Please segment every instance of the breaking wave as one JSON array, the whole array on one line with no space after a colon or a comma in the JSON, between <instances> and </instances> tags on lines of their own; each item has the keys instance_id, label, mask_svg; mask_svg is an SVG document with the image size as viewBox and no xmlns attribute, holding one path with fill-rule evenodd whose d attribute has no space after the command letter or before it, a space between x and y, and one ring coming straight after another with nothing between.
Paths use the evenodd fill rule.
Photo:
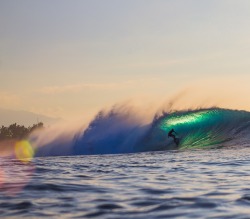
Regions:
<instances>
[{"instance_id":1,"label":"breaking wave","mask_svg":"<svg viewBox=\"0 0 250 219\"><path fill-rule=\"evenodd\" d=\"M120 112L112 109L109 113L100 112L85 130L75 134L72 138L66 141L59 138L44 145L39 145L36 152L36 156L75 155L107 154L128 153L190 148L198 148L220 146L225 146L239 144L243 145L250 143L250 112L217 108L181 111L169 113L164 113L160 116L156 116L151 123L145 124L131 112ZM180 141L178 147L174 142L172 138L168 138L168 133L172 128L175 130ZM33 135L33 141L37 140Z\"/></svg>"}]
</instances>

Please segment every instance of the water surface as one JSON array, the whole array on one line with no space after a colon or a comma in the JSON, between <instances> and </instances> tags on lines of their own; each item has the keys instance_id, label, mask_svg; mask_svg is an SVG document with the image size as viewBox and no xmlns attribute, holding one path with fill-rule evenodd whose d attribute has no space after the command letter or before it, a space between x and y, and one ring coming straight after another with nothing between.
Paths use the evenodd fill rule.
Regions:
<instances>
[{"instance_id":1,"label":"water surface","mask_svg":"<svg viewBox=\"0 0 250 219\"><path fill-rule=\"evenodd\" d=\"M210 218L249 218L250 212L250 148L243 148L235 147L231 148L156 152L139 153L135 154L86 156L52 157L35 158L31 163L23 163L17 160L1 159L0 180L0 216L8 218L18 218L22 217L39 218L80 218L84 217L93 218Z\"/></svg>"}]
</instances>

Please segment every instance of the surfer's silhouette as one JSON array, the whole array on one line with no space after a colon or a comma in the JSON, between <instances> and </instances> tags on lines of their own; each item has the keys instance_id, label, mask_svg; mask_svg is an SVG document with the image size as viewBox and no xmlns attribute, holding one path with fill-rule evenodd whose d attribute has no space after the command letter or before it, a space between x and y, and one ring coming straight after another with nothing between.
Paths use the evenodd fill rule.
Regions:
<instances>
[{"instance_id":1,"label":"surfer's silhouette","mask_svg":"<svg viewBox=\"0 0 250 219\"><path fill-rule=\"evenodd\" d=\"M174 129L171 129L168 133L168 137L172 137L174 141L176 144L177 146L179 144L179 140L176 136L175 134L177 134Z\"/></svg>"}]
</instances>

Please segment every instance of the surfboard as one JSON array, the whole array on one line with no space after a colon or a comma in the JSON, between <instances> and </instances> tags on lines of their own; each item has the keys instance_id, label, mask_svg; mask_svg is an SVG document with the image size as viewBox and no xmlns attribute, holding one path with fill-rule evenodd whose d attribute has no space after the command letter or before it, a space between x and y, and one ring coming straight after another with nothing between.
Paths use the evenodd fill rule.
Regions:
<instances>
[{"instance_id":1,"label":"surfboard","mask_svg":"<svg viewBox=\"0 0 250 219\"><path fill-rule=\"evenodd\" d=\"M178 146L180 142L180 139L178 138L177 137L174 141L176 144Z\"/></svg>"}]
</instances>

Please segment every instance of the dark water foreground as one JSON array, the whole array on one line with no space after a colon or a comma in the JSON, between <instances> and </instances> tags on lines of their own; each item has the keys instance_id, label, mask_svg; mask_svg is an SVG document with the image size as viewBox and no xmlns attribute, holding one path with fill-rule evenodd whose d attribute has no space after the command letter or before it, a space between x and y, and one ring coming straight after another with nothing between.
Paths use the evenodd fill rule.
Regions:
<instances>
[{"instance_id":1,"label":"dark water foreground","mask_svg":"<svg viewBox=\"0 0 250 219\"><path fill-rule=\"evenodd\" d=\"M250 148L233 148L229 149L221 149L174 151L117 155L62 157L50 157L36 158L28 165L15 160L0 159L0 216L7 218L19 218L23 217L38 218L122 218L244 218L250 218Z\"/></svg>"}]
</instances>

